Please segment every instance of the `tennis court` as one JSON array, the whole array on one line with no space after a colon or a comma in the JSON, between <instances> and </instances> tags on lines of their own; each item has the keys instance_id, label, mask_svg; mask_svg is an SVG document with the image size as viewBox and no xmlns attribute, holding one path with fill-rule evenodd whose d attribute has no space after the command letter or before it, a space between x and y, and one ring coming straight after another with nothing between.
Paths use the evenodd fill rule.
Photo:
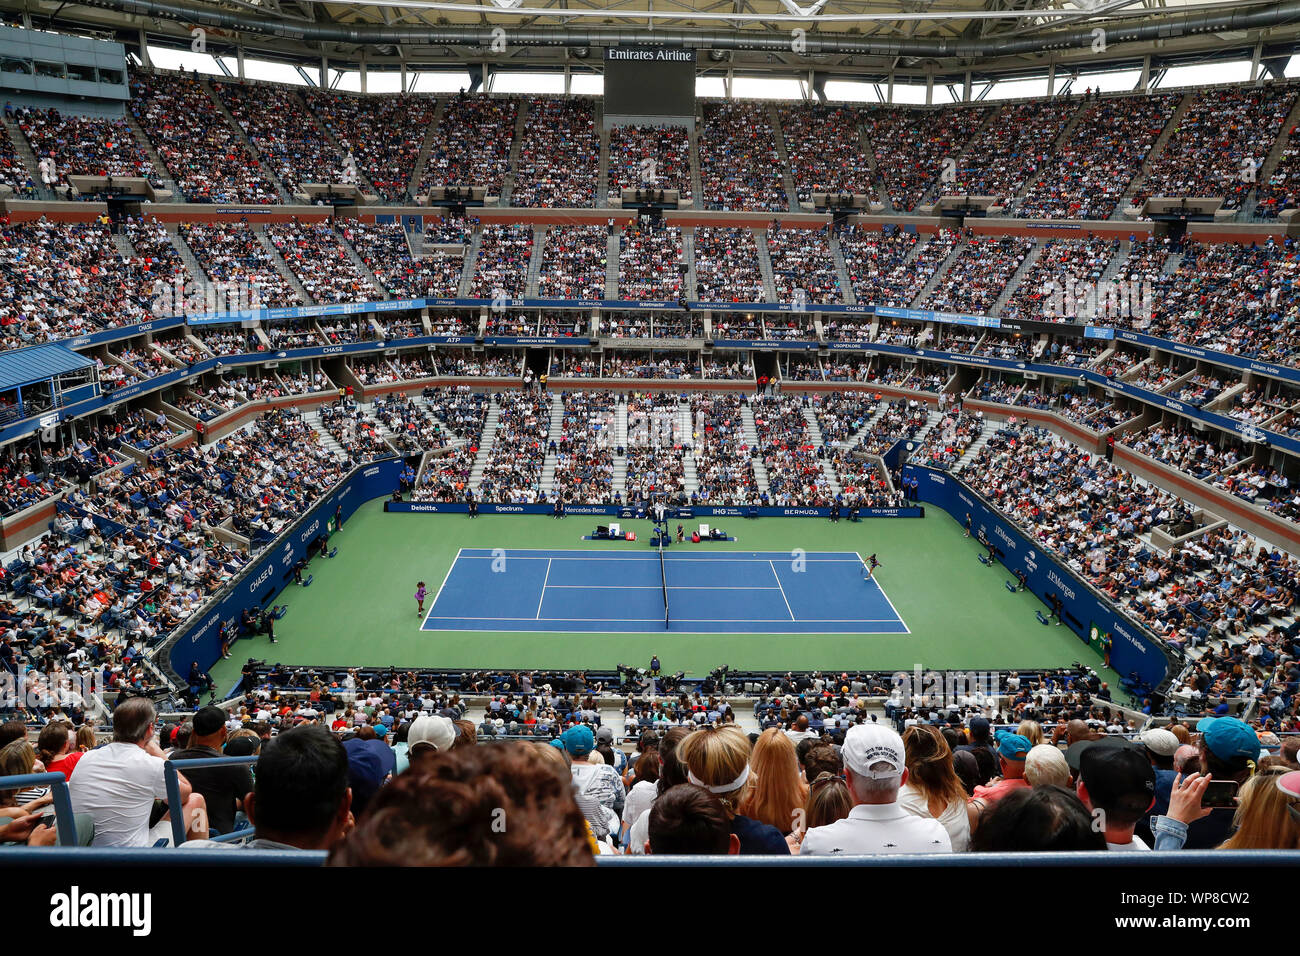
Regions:
<instances>
[{"instance_id":1,"label":"tennis court","mask_svg":"<svg viewBox=\"0 0 1300 956\"><path fill-rule=\"evenodd\" d=\"M424 631L763 633L858 633L907 634L909 630L876 580L863 580L863 561L857 552L814 552L672 551L663 551L460 549L421 625Z\"/></svg>"}]
</instances>

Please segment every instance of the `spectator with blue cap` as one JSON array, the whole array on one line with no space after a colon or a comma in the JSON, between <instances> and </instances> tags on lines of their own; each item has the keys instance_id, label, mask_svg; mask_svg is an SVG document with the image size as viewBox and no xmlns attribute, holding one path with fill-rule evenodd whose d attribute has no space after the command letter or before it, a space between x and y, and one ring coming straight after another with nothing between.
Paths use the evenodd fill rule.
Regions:
<instances>
[{"instance_id":1,"label":"spectator with blue cap","mask_svg":"<svg viewBox=\"0 0 1300 956\"><path fill-rule=\"evenodd\" d=\"M1240 785L1245 783L1253 773L1261 751L1258 735L1247 724L1235 717L1210 717L1199 720L1195 729L1201 735L1198 744L1202 772L1207 773L1212 780L1234 780ZM1218 846L1230 835L1236 809L1222 806L1189 824L1184 849L1210 849Z\"/></svg>"},{"instance_id":2,"label":"spectator with blue cap","mask_svg":"<svg viewBox=\"0 0 1300 956\"><path fill-rule=\"evenodd\" d=\"M996 750L1002 777L996 782L976 787L972 799L977 809L982 811L990 805L1015 790L1031 788L1024 775L1026 758L1033 745L1027 737L1019 734L1006 732L998 734L996 738Z\"/></svg>"},{"instance_id":3,"label":"spectator with blue cap","mask_svg":"<svg viewBox=\"0 0 1300 956\"><path fill-rule=\"evenodd\" d=\"M579 794L596 799L600 804L617 815L621 815L626 801L626 790L621 777L613 766L603 763L595 764L588 760L595 747L595 736L591 728L584 724L578 724L566 730L560 738L572 761L571 770L574 784ZM618 832L618 826L613 826L612 832Z\"/></svg>"}]
</instances>

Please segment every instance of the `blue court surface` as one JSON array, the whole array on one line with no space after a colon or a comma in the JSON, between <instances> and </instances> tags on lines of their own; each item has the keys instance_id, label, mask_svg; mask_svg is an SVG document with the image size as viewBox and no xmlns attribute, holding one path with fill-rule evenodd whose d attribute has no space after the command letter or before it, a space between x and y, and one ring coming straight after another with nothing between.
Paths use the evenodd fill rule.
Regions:
<instances>
[{"instance_id":1,"label":"blue court surface","mask_svg":"<svg viewBox=\"0 0 1300 956\"><path fill-rule=\"evenodd\" d=\"M864 579L862 558L855 552L810 552L798 557L789 552L679 551L665 550L663 576L657 550L607 551L460 549L421 626L428 631L771 633L910 633L877 581ZM669 614L666 624L663 587L666 580Z\"/></svg>"}]
</instances>

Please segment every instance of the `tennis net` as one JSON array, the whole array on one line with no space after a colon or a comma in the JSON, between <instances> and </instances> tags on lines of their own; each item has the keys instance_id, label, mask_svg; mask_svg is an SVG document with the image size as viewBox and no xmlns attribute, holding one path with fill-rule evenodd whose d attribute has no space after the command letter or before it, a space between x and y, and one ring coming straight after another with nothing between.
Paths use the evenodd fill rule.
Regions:
<instances>
[{"instance_id":1,"label":"tennis net","mask_svg":"<svg viewBox=\"0 0 1300 956\"><path fill-rule=\"evenodd\" d=\"M669 610L668 593L666 583L666 570L664 560L664 550L661 536L658 546L658 549L661 572L662 591L665 614L665 625L667 628L669 621Z\"/></svg>"}]
</instances>

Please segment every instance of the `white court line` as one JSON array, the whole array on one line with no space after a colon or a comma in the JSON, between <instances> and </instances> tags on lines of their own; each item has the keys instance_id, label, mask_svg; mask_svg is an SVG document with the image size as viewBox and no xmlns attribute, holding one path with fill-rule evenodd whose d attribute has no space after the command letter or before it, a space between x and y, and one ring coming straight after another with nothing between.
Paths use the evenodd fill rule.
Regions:
<instances>
[{"instance_id":1,"label":"white court line","mask_svg":"<svg viewBox=\"0 0 1300 956\"><path fill-rule=\"evenodd\" d=\"M776 580L783 599L785 603L792 622L796 620L780 581L779 576L775 568L774 561L768 561L769 565Z\"/></svg>"},{"instance_id":2,"label":"white court line","mask_svg":"<svg viewBox=\"0 0 1300 956\"><path fill-rule=\"evenodd\" d=\"M536 620L540 620L540 614L543 604L551 567L551 561L548 559L545 578L539 599L537 613L535 617Z\"/></svg>"},{"instance_id":3,"label":"white court line","mask_svg":"<svg viewBox=\"0 0 1300 956\"><path fill-rule=\"evenodd\" d=\"M784 624L795 623L813 625L827 623L876 624L895 624L902 623L897 619L870 620L864 619L812 619L808 620L764 619L747 619L726 618L722 619L682 619L683 622L748 624L755 623L777 623ZM570 618L547 618L546 623L562 623L569 622L614 624L637 623L655 623L662 624L662 618L645 619ZM536 621L536 618L519 617L439 616L434 620L495 621ZM474 631L479 629L470 628L461 630Z\"/></svg>"},{"instance_id":4,"label":"white court line","mask_svg":"<svg viewBox=\"0 0 1300 956\"><path fill-rule=\"evenodd\" d=\"M887 593L883 588L876 580L873 571L870 581L884 598L895 615L898 621L903 627L906 634L911 634L910 628L906 624L889 597ZM862 560L860 553L858 555L859 560L864 566L866 562Z\"/></svg>"},{"instance_id":5,"label":"white court line","mask_svg":"<svg viewBox=\"0 0 1300 956\"><path fill-rule=\"evenodd\" d=\"M443 580L438 589L433 600L430 604L429 609L421 623L420 628L421 631L425 630L425 626L432 616L432 612L443 589L456 563L460 558L462 549L458 549L457 554L448 570L444 576Z\"/></svg>"},{"instance_id":6,"label":"white court line","mask_svg":"<svg viewBox=\"0 0 1300 956\"><path fill-rule=\"evenodd\" d=\"M659 590L652 586L608 585L593 584L591 585L550 585L549 589L618 590L635 590L640 589ZM687 586L673 585L668 587L668 591L683 590L737 590L741 591L758 590L778 590L778 587L740 586Z\"/></svg>"},{"instance_id":7,"label":"white court line","mask_svg":"<svg viewBox=\"0 0 1300 956\"><path fill-rule=\"evenodd\" d=\"M588 561L599 560L610 552L592 551L581 557L532 557L507 554L507 559L521 561ZM862 561L849 558L843 559L830 559L806 558L804 563L844 563L860 565ZM725 561L731 563L770 563L769 559L754 558L726 557ZM620 562L646 562L657 561L657 557L636 555L631 557L623 557L616 560ZM695 559L682 556L672 557L665 555L666 561L679 561L684 562L696 560L706 563L713 560L721 563L722 559L713 558L707 559L701 558ZM460 560L496 560L492 555L463 555ZM709 554L727 554L727 552L710 552Z\"/></svg>"}]
</instances>

